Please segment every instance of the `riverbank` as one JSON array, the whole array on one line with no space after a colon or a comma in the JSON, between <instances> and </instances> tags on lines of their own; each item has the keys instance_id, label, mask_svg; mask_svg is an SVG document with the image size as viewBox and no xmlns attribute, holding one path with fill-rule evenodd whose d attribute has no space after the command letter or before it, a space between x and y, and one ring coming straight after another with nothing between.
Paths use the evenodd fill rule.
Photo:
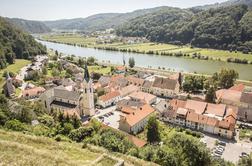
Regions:
<instances>
[{"instance_id":1,"label":"riverbank","mask_svg":"<svg viewBox=\"0 0 252 166\"><path fill-rule=\"evenodd\" d=\"M251 73L252 69L252 65L237 64L233 63L229 63L221 61L215 61L197 60L188 58L184 58L169 56L162 56L143 54L128 53L122 52L110 51L100 50L91 48L72 46L73 45L60 44L51 42L39 41L44 45L52 49L62 53L66 55L74 55L79 56L84 58L93 57L99 61L99 62L115 64L119 65L123 64L123 58L127 63L129 58L134 57L136 66L141 67L153 69L160 69L168 71L180 72L185 73L191 73L211 75L216 72L220 71L223 68L232 69L236 70L239 74L240 79L252 81L252 77Z\"/></svg>"},{"instance_id":2,"label":"riverbank","mask_svg":"<svg viewBox=\"0 0 252 166\"><path fill-rule=\"evenodd\" d=\"M112 51L116 51L134 53L154 55L173 56L178 57L195 59L204 60L220 61L237 63L244 64L252 64L252 57L251 53L249 54L245 54L239 51L232 51L211 49L199 48L194 48L189 45L179 46L170 44L156 43L146 42L148 43L140 43L130 44L119 42L114 42L106 44L97 44L97 39L94 37L85 37L78 35L45 35L40 37L41 39L47 41L64 44L82 47L94 48L99 49Z\"/></svg>"}]
</instances>

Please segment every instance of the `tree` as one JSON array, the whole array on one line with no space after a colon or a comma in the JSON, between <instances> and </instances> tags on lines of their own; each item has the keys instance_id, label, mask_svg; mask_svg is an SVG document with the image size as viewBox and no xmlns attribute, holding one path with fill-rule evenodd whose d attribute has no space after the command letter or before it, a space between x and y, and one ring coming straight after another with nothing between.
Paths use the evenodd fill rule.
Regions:
<instances>
[{"instance_id":1,"label":"tree","mask_svg":"<svg viewBox=\"0 0 252 166\"><path fill-rule=\"evenodd\" d=\"M52 70L52 76L55 76L53 77L58 76L60 75L60 74L59 70L54 67Z\"/></svg>"},{"instance_id":2,"label":"tree","mask_svg":"<svg viewBox=\"0 0 252 166\"><path fill-rule=\"evenodd\" d=\"M211 103L215 103L216 97L216 89L212 86L208 88L206 93L205 100L207 102Z\"/></svg>"},{"instance_id":3,"label":"tree","mask_svg":"<svg viewBox=\"0 0 252 166\"><path fill-rule=\"evenodd\" d=\"M251 166L252 164L252 154L249 155L251 156L246 157L242 157L238 162L238 166Z\"/></svg>"},{"instance_id":4,"label":"tree","mask_svg":"<svg viewBox=\"0 0 252 166\"><path fill-rule=\"evenodd\" d=\"M91 56L92 57L88 57L87 60L87 64L89 65L93 65L95 61L95 58Z\"/></svg>"},{"instance_id":5,"label":"tree","mask_svg":"<svg viewBox=\"0 0 252 166\"><path fill-rule=\"evenodd\" d=\"M234 84L236 80L239 76L239 75L235 70L231 69L230 70L228 69L222 69L219 73L215 73L214 76L215 79L217 79L218 84L220 88L225 89L227 89L233 86L234 86Z\"/></svg>"},{"instance_id":6,"label":"tree","mask_svg":"<svg viewBox=\"0 0 252 166\"><path fill-rule=\"evenodd\" d=\"M207 79L203 76L191 75L187 75L184 80L183 86L183 90L187 92L197 92L203 90L204 86L204 81Z\"/></svg>"},{"instance_id":7,"label":"tree","mask_svg":"<svg viewBox=\"0 0 252 166\"><path fill-rule=\"evenodd\" d=\"M48 73L48 71L46 67L43 67L42 69L42 73L43 75L47 75Z\"/></svg>"},{"instance_id":8,"label":"tree","mask_svg":"<svg viewBox=\"0 0 252 166\"><path fill-rule=\"evenodd\" d=\"M129 65L132 69L135 65L135 61L133 57L132 57L130 58L129 59Z\"/></svg>"},{"instance_id":9,"label":"tree","mask_svg":"<svg viewBox=\"0 0 252 166\"><path fill-rule=\"evenodd\" d=\"M160 140L159 126L158 122L156 118L156 116L151 116L148 121L147 126L147 141L151 143L158 143Z\"/></svg>"},{"instance_id":10,"label":"tree","mask_svg":"<svg viewBox=\"0 0 252 166\"><path fill-rule=\"evenodd\" d=\"M74 128L72 124L70 123L64 123L63 127L63 131L62 129L61 134L68 135Z\"/></svg>"},{"instance_id":11,"label":"tree","mask_svg":"<svg viewBox=\"0 0 252 166\"><path fill-rule=\"evenodd\" d=\"M103 88L99 88L98 87L97 92L98 97L99 97L105 94L105 89Z\"/></svg>"}]
</instances>

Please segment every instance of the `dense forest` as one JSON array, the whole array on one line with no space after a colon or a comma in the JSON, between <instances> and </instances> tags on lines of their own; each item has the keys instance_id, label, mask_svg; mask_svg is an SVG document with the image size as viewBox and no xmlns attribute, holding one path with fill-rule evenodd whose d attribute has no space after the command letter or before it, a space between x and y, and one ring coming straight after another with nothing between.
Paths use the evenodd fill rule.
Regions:
<instances>
[{"instance_id":1,"label":"dense forest","mask_svg":"<svg viewBox=\"0 0 252 166\"><path fill-rule=\"evenodd\" d=\"M40 21L34 21L21 19L15 18L6 18L8 21L12 23L19 28L26 32L34 34L37 33L46 33L51 32L51 29L42 22Z\"/></svg>"},{"instance_id":2,"label":"dense forest","mask_svg":"<svg viewBox=\"0 0 252 166\"><path fill-rule=\"evenodd\" d=\"M4 18L0 17L0 69L5 68L8 64L12 64L15 62L15 58L20 59L29 59L29 58L38 54L45 54L46 52L46 48L41 44L35 41L35 39L30 35L23 32L14 26Z\"/></svg>"},{"instance_id":3,"label":"dense forest","mask_svg":"<svg viewBox=\"0 0 252 166\"><path fill-rule=\"evenodd\" d=\"M131 19L151 13L155 12L168 7L164 7L160 6L162 7L158 7L147 9L142 9L131 12L125 13L104 13L92 15L88 17L84 18L67 19L52 21L45 21L43 22L44 24L52 29L69 30L74 30L72 29L88 32L90 32L98 30L103 30L109 28L113 28L126 22Z\"/></svg>"},{"instance_id":4,"label":"dense forest","mask_svg":"<svg viewBox=\"0 0 252 166\"><path fill-rule=\"evenodd\" d=\"M191 9L185 10L175 8L163 9L154 13L135 18L117 28L117 35L130 36L145 37L154 42L160 42L176 44L192 44L192 46L207 48L238 50L242 51L246 53L252 50L252 11L245 5L240 5L236 6L232 6L206 10Z\"/></svg>"}]
</instances>

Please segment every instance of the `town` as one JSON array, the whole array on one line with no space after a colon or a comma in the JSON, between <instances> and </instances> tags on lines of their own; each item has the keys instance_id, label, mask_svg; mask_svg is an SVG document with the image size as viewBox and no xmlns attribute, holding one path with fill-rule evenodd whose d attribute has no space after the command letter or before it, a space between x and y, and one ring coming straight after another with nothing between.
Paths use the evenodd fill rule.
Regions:
<instances>
[{"instance_id":1,"label":"town","mask_svg":"<svg viewBox=\"0 0 252 166\"><path fill-rule=\"evenodd\" d=\"M190 76L179 73L169 73L166 75L161 75L157 72L148 72L144 70L134 70L134 59L129 59L129 66L127 66L124 58L122 58L122 65L111 66L97 63L94 58L91 57L85 60L78 57L62 56L60 53L51 51L54 56L49 56L43 55L35 57L32 63L22 68L18 75L12 78L13 74L6 72L6 82L4 86L4 93L6 97L17 98L22 98L33 101L40 101L45 109L50 113L54 111L59 111L63 113L65 117L76 117L81 120L83 126L87 125L91 119L96 119L105 125L127 134L130 139L136 146L141 147L146 145L146 140L138 137L138 134L144 131L148 122L149 118L153 116L168 127L181 128L196 135L201 135L201 141L212 150L212 155L217 158L223 157L224 159L236 163L240 157L248 155L252 150L250 140L240 138L241 130L251 129L252 116L251 112L252 104L252 88L243 84L236 84L227 89L219 89L213 92L215 99L208 103L205 99L206 96L203 92L191 93L186 89L187 79L201 76ZM43 78L43 82L38 87L35 77L42 74L47 75ZM90 73L89 68L95 65L99 69ZM101 74L100 71L109 67L107 74ZM60 72L64 74L65 70L70 76L64 77L60 76ZM17 95L16 88L20 89L21 93ZM74 58L77 59L78 64L74 63ZM50 70L52 72L49 77L47 76ZM35 124L39 122L34 121Z\"/></svg>"}]
</instances>

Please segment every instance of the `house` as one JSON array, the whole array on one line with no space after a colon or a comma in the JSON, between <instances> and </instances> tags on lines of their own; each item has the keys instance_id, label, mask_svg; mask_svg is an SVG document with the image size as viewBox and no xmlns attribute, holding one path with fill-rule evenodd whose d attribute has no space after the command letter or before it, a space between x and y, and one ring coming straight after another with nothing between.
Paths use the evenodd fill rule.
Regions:
<instances>
[{"instance_id":1,"label":"house","mask_svg":"<svg viewBox=\"0 0 252 166\"><path fill-rule=\"evenodd\" d=\"M180 86L178 81L173 79L160 77L155 77L155 79L152 85L151 92L153 94L157 96L172 98L174 98L179 92Z\"/></svg>"},{"instance_id":2,"label":"house","mask_svg":"<svg viewBox=\"0 0 252 166\"><path fill-rule=\"evenodd\" d=\"M145 105L145 103L141 101L136 101L129 99L122 99L124 100L120 100L117 104L116 106L118 107L116 109L125 113L129 113L127 112L127 108L133 108L131 107L135 108L139 108L144 105Z\"/></svg>"},{"instance_id":3,"label":"house","mask_svg":"<svg viewBox=\"0 0 252 166\"><path fill-rule=\"evenodd\" d=\"M34 87L32 88L23 90L22 93L22 97L26 99L32 99L39 98L41 94L45 92L46 90L42 87Z\"/></svg>"},{"instance_id":4,"label":"house","mask_svg":"<svg viewBox=\"0 0 252 166\"><path fill-rule=\"evenodd\" d=\"M120 74L124 74L126 71L126 67L124 66L116 66L115 69L115 73Z\"/></svg>"},{"instance_id":5,"label":"house","mask_svg":"<svg viewBox=\"0 0 252 166\"><path fill-rule=\"evenodd\" d=\"M152 104L156 103L157 97L151 94L146 93L144 92L139 91L135 92L129 95L130 98L135 101L142 101L146 103L151 105Z\"/></svg>"},{"instance_id":6,"label":"house","mask_svg":"<svg viewBox=\"0 0 252 166\"><path fill-rule=\"evenodd\" d=\"M141 91L148 93L153 93L152 90L152 84L154 83L148 80L145 80L141 88Z\"/></svg>"},{"instance_id":7,"label":"house","mask_svg":"<svg viewBox=\"0 0 252 166\"><path fill-rule=\"evenodd\" d=\"M236 85L228 89L223 89L216 91L217 102L225 104L239 107L252 109L252 92L249 92L245 91L244 85L240 84L238 85Z\"/></svg>"},{"instance_id":8,"label":"house","mask_svg":"<svg viewBox=\"0 0 252 166\"><path fill-rule=\"evenodd\" d=\"M70 110L76 110L77 113L78 111L79 116L93 116L95 111L94 110L94 105L93 88L92 84L93 84L88 71L87 65L85 65L84 79L82 80L82 84L81 89L77 89L76 87L70 86L64 87L63 85L56 87L50 89L44 92L40 97L41 100L44 106L49 112L53 110L65 111Z\"/></svg>"},{"instance_id":9,"label":"house","mask_svg":"<svg viewBox=\"0 0 252 166\"><path fill-rule=\"evenodd\" d=\"M238 111L237 118L241 121L248 122L252 122L252 110L247 108L244 108L240 107L239 109L238 107Z\"/></svg>"},{"instance_id":10,"label":"house","mask_svg":"<svg viewBox=\"0 0 252 166\"><path fill-rule=\"evenodd\" d=\"M127 78L128 82L128 84L133 85L140 87L142 86L145 80L143 79L132 76L128 76Z\"/></svg>"},{"instance_id":11,"label":"house","mask_svg":"<svg viewBox=\"0 0 252 166\"><path fill-rule=\"evenodd\" d=\"M119 129L128 133L136 134L143 130L145 126L146 125L149 118L155 111L150 105L146 104L139 108L127 108L132 110L128 112L131 112L128 114L123 114L120 116L119 125Z\"/></svg>"},{"instance_id":12,"label":"house","mask_svg":"<svg viewBox=\"0 0 252 166\"><path fill-rule=\"evenodd\" d=\"M119 90L121 96L124 97L129 95L137 91L139 91L139 87L138 87L134 85L130 85L125 87L124 87Z\"/></svg>"},{"instance_id":13,"label":"house","mask_svg":"<svg viewBox=\"0 0 252 166\"><path fill-rule=\"evenodd\" d=\"M191 128L191 129L218 135L224 137L231 139L235 133L235 126L237 118L237 107L231 107L224 104L215 104L198 101L190 100L185 101L174 99L169 102L169 106L166 110L163 115L163 120L171 123L185 127Z\"/></svg>"},{"instance_id":14,"label":"house","mask_svg":"<svg viewBox=\"0 0 252 166\"><path fill-rule=\"evenodd\" d=\"M112 91L114 92L110 92L104 95L99 97L97 104L104 108L115 105L121 98L120 92L118 91Z\"/></svg>"},{"instance_id":15,"label":"house","mask_svg":"<svg viewBox=\"0 0 252 166\"><path fill-rule=\"evenodd\" d=\"M111 80L112 79L108 76L101 76L99 80L98 79L98 83L99 83L101 87L105 87L109 85L109 83Z\"/></svg>"}]
</instances>

